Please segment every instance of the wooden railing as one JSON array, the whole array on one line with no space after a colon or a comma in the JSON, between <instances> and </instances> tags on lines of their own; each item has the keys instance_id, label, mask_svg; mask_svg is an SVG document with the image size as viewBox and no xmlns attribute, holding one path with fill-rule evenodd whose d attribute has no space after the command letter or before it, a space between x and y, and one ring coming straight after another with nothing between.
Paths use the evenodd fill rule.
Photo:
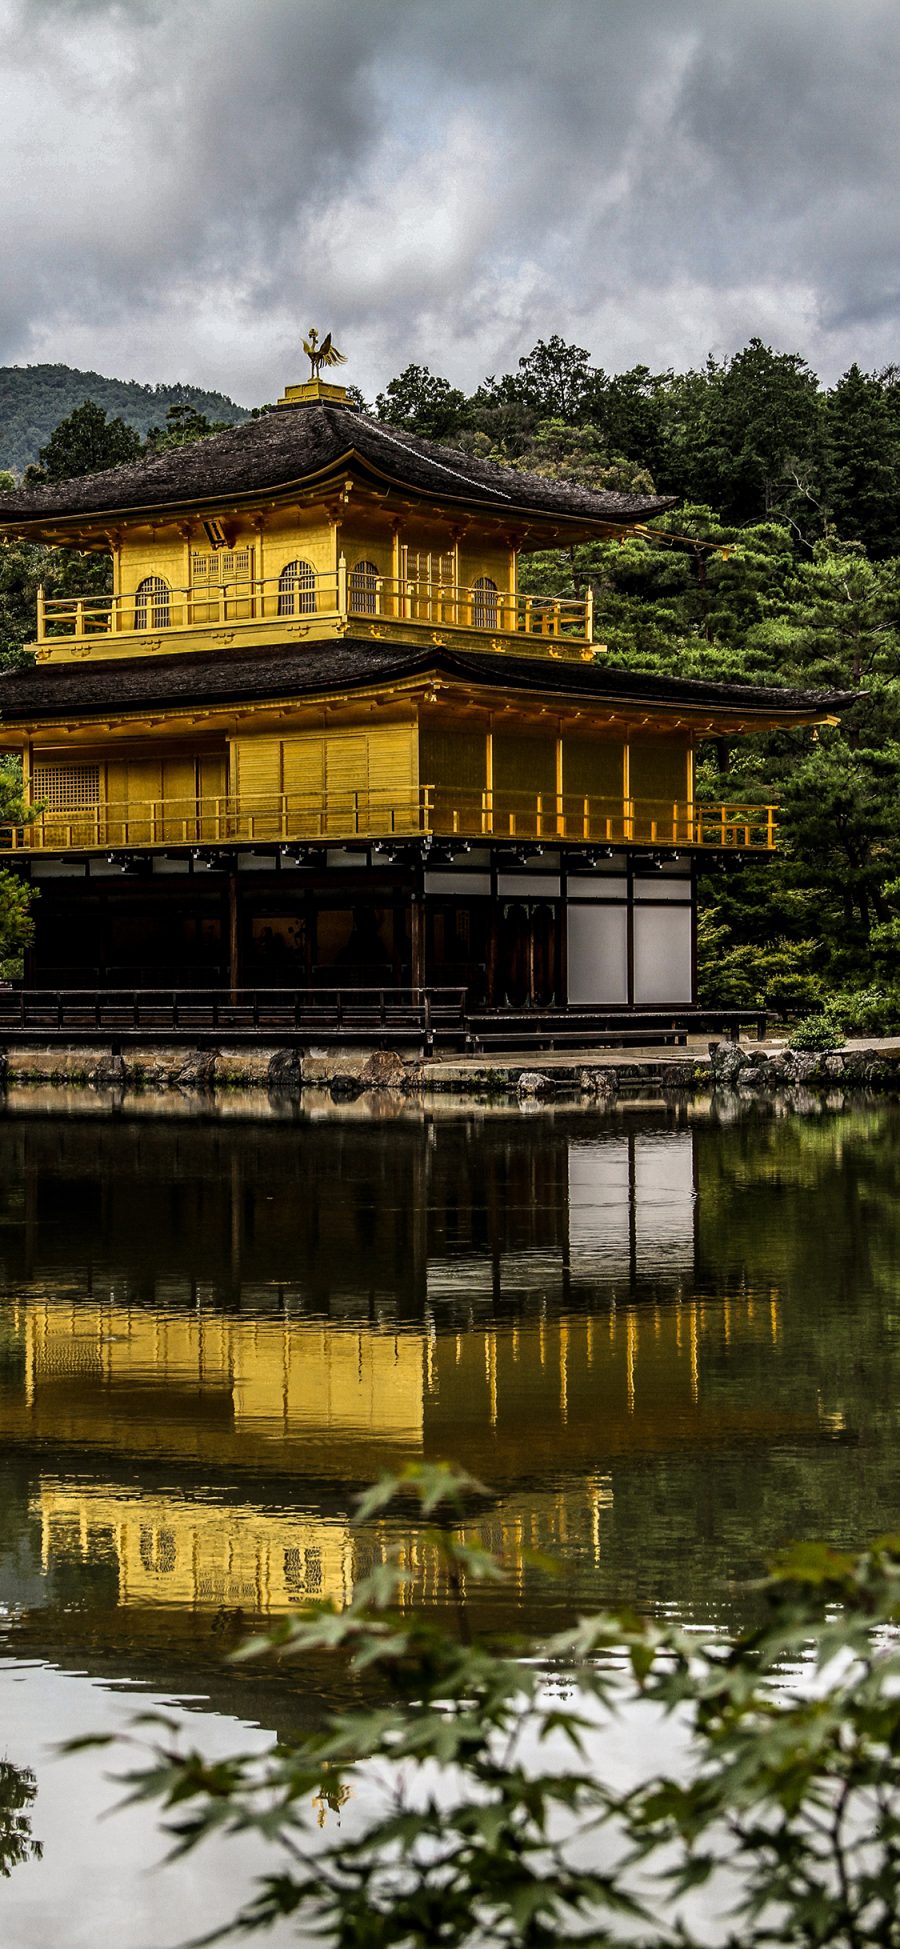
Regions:
<instances>
[{"instance_id":1,"label":"wooden railing","mask_svg":"<svg viewBox=\"0 0 900 1949\"><path fill-rule=\"evenodd\" d=\"M472 1007L464 987L397 987L229 988L224 984L189 987L158 983L142 986L0 988L0 1047L43 1043L95 1044L100 1037L118 1051L134 1044L183 1043L213 1049L223 1041L287 1046L360 1042L417 1045L427 1052L439 1044L463 1046L473 1050L543 1046L562 1050L588 1046L685 1043L689 1034L723 1030L737 1043L742 1026L754 1025L759 1040L766 1036L766 1012L752 1008L707 1010L688 1005L657 1007L562 1005L533 1009Z\"/></svg>"},{"instance_id":2,"label":"wooden railing","mask_svg":"<svg viewBox=\"0 0 900 1949\"><path fill-rule=\"evenodd\" d=\"M108 803L70 810L43 810L31 825L0 827L0 852L61 853L258 844L334 843L361 838L386 841L426 836L525 841L771 852L776 844L776 808L770 805L707 805L669 800L605 798L573 794L477 791L427 785L405 793L369 790L312 794L290 793Z\"/></svg>"},{"instance_id":3,"label":"wooden railing","mask_svg":"<svg viewBox=\"0 0 900 1949\"><path fill-rule=\"evenodd\" d=\"M461 628L485 636L510 634L561 646L575 645L581 654L593 638L593 591L583 599L534 595L434 581L380 576L360 581L342 559L336 572L316 573L309 586L284 586L280 577L253 577L153 591L70 597L46 597L41 587L37 596L37 642L40 646L70 639L85 641L124 635L152 638L160 633L264 622L314 629L317 619L353 619Z\"/></svg>"},{"instance_id":4,"label":"wooden railing","mask_svg":"<svg viewBox=\"0 0 900 1949\"><path fill-rule=\"evenodd\" d=\"M124 1041L172 1036L202 1043L226 1035L237 1040L293 1040L304 1035L317 1040L408 1041L431 1047L438 1036L459 1039L464 1027L464 988L344 987L257 989L192 988L0 989L0 1041L17 1034L36 1039L63 1034L77 1038L105 1035Z\"/></svg>"}]
</instances>

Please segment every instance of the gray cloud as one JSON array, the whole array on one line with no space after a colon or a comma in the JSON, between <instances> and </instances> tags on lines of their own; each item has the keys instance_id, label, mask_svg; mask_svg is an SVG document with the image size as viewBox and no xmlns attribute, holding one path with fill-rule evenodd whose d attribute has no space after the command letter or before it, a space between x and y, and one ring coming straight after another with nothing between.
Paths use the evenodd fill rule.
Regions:
<instances>
[{"instance_id":1,"label":"gray cloud","mask_svg":"<svg viewBox=\"0 0 900 1949\"><path fill-rule=\"evenodd\" d=\"M594 0L350 0L57 0L0 0L5 57L0 96L6 162L0 291L0 361L54 358L123 375L214 383L248 401L270 396L299 371L298 336L313 318L349 343L352 376L370 391L413 358L469 386L555 329L584 343L604 366L683 364L736 349L753 332L806 355L830 378L855 357L872 366L897 358L898 228L896 83L900 14L889 0Z\"/></svg>"}]
</instances>

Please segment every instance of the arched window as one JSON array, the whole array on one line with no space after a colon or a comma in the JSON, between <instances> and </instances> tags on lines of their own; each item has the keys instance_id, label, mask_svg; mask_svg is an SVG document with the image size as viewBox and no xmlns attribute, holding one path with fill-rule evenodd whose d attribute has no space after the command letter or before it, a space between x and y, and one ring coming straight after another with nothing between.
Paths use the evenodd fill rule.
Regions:
<instances>
[{"instance_id":1,"label":"arched window","mask_svg":"<svg viewBox=\"0 0 900 1949\"><path fill-rule=\"evenodd\" d=\"M139 630L149 628L154 629L168 627L170 620L170 590L165 580L156 574L144 578L138 586L135 596L135 628Z\"/></svg>"},{"instance_id":2,"label":"arched window","mask_svg":"<svg viewBox=\"0 0 900 1949\"><path fill-rule=\"evenodd\" d=\"M295 560L286 565L279 577L278 614L282 616L314 613L316 608L316 575L312 564L305 560Z\"/></svg>"},{"instance_id":3,"label":"arched window","mask_svg":"<svg viewBox=\"0 0 900 1949\"><path fill-rule=\"evenodd\" d=\"M349 579L349 600L350 608L357 613L374 615L376 611L376 602L378 571L376 564L369 560L361 560L355 564L351 571Z\"/></svg>"},{"instance_id":4,"label":"arched window","mask_svg":"<svg viewBox=\"0 0 900 1949\"><path fill-rule=\"evenodd\" d=\"M496 629L498 620L498 588L496 583L490 576L480 576L473 585L473 623L476 628Z\"/></svg>"}]
</instances>

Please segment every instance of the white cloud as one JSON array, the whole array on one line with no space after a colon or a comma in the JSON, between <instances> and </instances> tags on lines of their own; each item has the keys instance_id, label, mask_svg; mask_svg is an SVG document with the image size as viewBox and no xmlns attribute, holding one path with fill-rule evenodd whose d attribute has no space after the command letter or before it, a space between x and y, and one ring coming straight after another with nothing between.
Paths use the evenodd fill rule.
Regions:
<instances>
[{"instance_id":1,"label":"white cloud","mask_svg":"<svg viewBox=\"0 0 900 1949\"><path fill-rule=\"evenodd\" d=\"M5 61L0 87L5 156L0 360L58 359L140 379L194 379L249 401L271 397L300 370L298 338L313 318L352 353L348 374L371 393L412 358L470 387L555 329L582 342L608 370L641 360L657 368L736 349L753 332L806 355L830 378L855 357L872 366L896 357L898 214L893 192L899 140L895 98L900 15L893 0L752 0L493 0L404 0L128 0L0 0Z\"/></svg>"}]
</instances>

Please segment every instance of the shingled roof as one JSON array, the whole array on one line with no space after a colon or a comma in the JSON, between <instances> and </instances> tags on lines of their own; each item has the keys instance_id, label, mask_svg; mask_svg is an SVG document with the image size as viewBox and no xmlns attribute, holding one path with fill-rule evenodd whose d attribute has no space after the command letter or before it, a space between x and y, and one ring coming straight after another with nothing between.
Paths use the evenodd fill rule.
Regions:
<instances>
[{"instance_id":1,"label":"shingled roof","mask_svg":"<svg viewBox=\"0 0 900 1949\"><path fill-rule=\"evenodd\" d=\"M0 743L3 724L145 711L149 708L240 705L248 701L319 696L432 674L463 681L472 689L493 687L603 704L638 704L682 711L736 714L750 726L776 719L786 725L815 722L849 705L853 693L703 682L628 670L606 663L565 663L529 657L348 639L288 648L172 655L160 659L134 658L51 665L0 674Z\"/></svg>"},{"instance_id":2,"label":"shingled roof","mask_svg":"<svg viewBox=\"0 0 900 1949\"><path fill-rule=\"evenodd\" d=\"M657 515L675 504L672 497L591 491L576 485L510 469L380 423L343 404L306 402L277 408L216 435L84 477L35 488L19 488L0 497L0 528L35 531L80 517L125 516L163 508L180 511L225 501L231 505L320 481L355 466L375 480L468 509L490 507L516 514L539 513L580 525L631 523Z\"/></svg>"}]
</instances>

